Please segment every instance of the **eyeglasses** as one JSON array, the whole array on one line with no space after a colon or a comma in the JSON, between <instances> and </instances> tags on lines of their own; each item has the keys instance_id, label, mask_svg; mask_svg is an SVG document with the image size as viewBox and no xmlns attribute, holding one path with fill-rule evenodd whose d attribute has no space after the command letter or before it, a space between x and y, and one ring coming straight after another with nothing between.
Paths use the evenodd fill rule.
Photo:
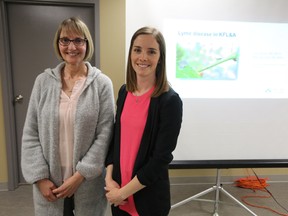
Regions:
<instances>
[{"instance_id":1,"label":"eyeglasses","mask_svg":"<svg viewBox=\"0 0 288 216\"><path fill-rule=\"evenodd\" d=\"M63 38L59 38L59 44L63 46L67 46L71 43L69 42L74 42L72 43L76 46L82 46L86 43L87 39L85 37L84 39L80 38L76 38L73 40L68 39L70 38L64 37Z\"/></svg>"}]
</instances>

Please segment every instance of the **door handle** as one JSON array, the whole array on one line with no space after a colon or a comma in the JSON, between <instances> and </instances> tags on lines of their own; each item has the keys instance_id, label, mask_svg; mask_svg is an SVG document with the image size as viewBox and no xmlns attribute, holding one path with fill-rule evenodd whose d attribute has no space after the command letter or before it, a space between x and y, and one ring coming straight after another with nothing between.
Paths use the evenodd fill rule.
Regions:
<instances>
[{"instance_id":1,"label":"door handle","mask_svg":"<svg viewBox=\"0 0 288 216\"><path fill-rule=\"evenodd\" d=\"M24 97L20 94L21 95L18 95L14 98L13 102L15 103L13 104L18 103L22 103Z\"/></svg>"}]
</instances>

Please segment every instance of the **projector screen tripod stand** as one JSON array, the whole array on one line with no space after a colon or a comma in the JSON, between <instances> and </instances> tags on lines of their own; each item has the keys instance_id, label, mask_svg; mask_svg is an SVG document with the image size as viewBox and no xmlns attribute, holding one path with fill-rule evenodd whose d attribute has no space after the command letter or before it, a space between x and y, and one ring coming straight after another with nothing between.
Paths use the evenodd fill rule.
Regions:
<instances>
[{"instance_id":1,"label":"projector screen tripod stand","mask_svg":"<svg viewBox=\"0 0 288 216\"><path fill-rule=\"evenodd\" d=\"M221 178L220 169L217 169L216 184L217 185L212 186L212 187L186 199L175 204L171 206L171 209L173 209L177 207L185 204L190 201L195 200L200 197L209 193L215 191L214 209L214 213L213 216L219 216L218 212L219 208L220 199L219 198L220 192L222 192L227 196L238 204L250 213L251 215L256 216L258 215L253 212L247 207L233 196L228 192L224 189L221 183Z\"/></svg>"}]
</instances>

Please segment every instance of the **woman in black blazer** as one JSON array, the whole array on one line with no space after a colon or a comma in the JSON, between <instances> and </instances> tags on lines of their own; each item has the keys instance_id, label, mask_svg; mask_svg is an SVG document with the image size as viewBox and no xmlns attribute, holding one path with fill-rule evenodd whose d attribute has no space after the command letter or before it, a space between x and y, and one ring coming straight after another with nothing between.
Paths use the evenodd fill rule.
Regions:
<instances>
[{"instance_id":1,"label":"woman in black blazer","mask_svg":"<svg viewBox=\"0 0 288 216\"><path fill-rule=\"evenodd\" d=\"M106 197L110 203L113 216L127 216L131 215L136 216L167 216L170 210L170 187L168 169L168 165L172 161L173 157L172 153L176 146L182 122L182 102L178 94L169 86L166 75L165 50L165 42L162 34L157 29L149 27L143 27L134 33L130 44L126 78L126 84L121 87L118 94L114 132L114 136L110 146L106 161L107 172L106 177Z\"/></svg>"}]
</instances>

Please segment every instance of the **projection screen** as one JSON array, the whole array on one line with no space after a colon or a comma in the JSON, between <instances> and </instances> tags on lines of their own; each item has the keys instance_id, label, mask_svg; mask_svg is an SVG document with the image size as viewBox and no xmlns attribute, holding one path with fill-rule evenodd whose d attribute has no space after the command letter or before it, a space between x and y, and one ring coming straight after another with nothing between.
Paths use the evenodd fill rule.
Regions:
<instances>
[{"instance_id":1,"label":"projection screen","mask_svg":"<svg viewBox=\"0 0 288 216\"><path fill-rule=\"evenodd\" d=\"M288 161L288 45L288 1L284 0L203 0L199 1L183 0L144 0L126 0L126 57L127 55L131 36L137 29L143 26L153 26L161 30L166 40L167 56L167 74L172 87L178 92L183 101L184 107L183 123L176 150L174 152L174 161L178 163L189 163L193 165L193 161L206 163L210 161L222 162L253 161L271 162L276 161L281 162Z\"/></svg>"}]
</instances>

